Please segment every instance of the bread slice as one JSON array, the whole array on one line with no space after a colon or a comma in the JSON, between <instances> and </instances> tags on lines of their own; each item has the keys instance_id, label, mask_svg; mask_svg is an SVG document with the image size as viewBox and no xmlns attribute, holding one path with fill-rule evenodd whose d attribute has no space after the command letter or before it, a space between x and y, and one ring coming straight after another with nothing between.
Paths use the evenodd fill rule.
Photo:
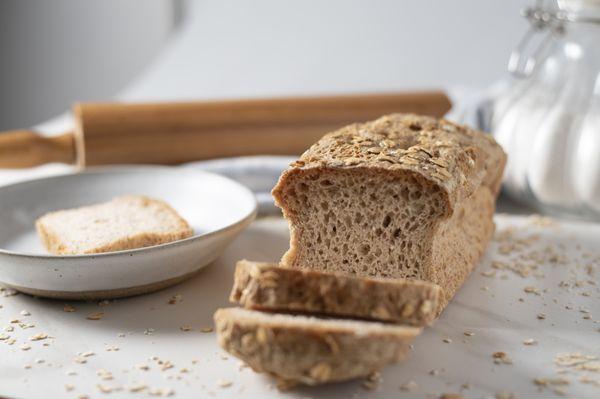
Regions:
<instances>
[{"instance_id":1,"label":"bread slice","mask_svg":"<svg viewBox=\"0 0 600 399\"><path fill-rule=\"evenodd\" d=\"M421 329L413 327L390 325L375 322L326 319L297 315L273 314L239 308L218 309L214 317L220 346L249 365L254 371L267 373L287 382L296 382L312 385L363 377L403 358L411 341L420 333Z\"/></svg>"},{"instance_id":2,"label":"bread slice","mask_svg":"<svg viewBox=\"0 0 600 399\"><path fill-rule=\"evenodd\" d=\"M393 114L367 123L351 125L326 135L309 149L283 173L272 194L290 225L290 248L281 261L283 265L329 272L342 272L354 275L418 279L436 283L443 288L442 307L450 300L469 274L482 254L495 229L492 218L506 158L504 152L491 136L447 121L415 115Z\"/></svg>"},{"instance_id":3,"label":"bread slice","mask_svg":"<svg viewBox=\"0 0 600 399\"><path fill-rule=\"evenodd\" d=\"M49 252L60 255L90 254L138 248L156 245L181 239L192 236L193 231L186 221L180 217L174 209L164 202L142 196L130 195L116 198L105 203L49 213L39 218L36 222L37 231L44 245Z\"/></svg>"},{"instance_id":4,"label":"bread slice","mask_svg":"<svg viewBox=\"0 0 600 399\"><path fill-rule=\"evenodd\" d=\"M264 263L242 260L237 263L234 278L234 284L230 300L247 308L263 310L310 313L346 317L369 319L420 326L429 325L435 318L441 290L436 284L420 281L401 279L360 278L338 273L330 273L281 267L275 264Z\"/></svg>"}]
</instances>

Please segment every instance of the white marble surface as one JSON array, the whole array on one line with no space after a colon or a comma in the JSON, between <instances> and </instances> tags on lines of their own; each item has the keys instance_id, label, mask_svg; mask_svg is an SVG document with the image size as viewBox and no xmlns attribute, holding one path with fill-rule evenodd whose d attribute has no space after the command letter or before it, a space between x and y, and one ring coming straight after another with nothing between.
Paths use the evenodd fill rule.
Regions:
<instances>
[{"instance_id":1,"label":"white marble surface","mask_svg":"<svg viewBox=\"0 0 600 399\"><path fill-rule=\"evenodd\" d=\"M225 356L216 344L215 333L201 333L200 328L212 326L212 314L217 307L226 306L234 262L243 257L256 260L276 260L288 246L287 225L279 218L259 219L235 241L222 258L189 281L155 294L119 300L105 304L72 302L75 312L64 312L63 302L34 298L24 295L0 296L0 329L12 326L12 331L1 330L0 351L0 396L29 398L76 398L81 396L115 398L149 397L149 392L166 394L170 390L175 398L214 397L218 398L321 397L437 397L443 393L461 393L468 398L492 398L502 391L512 392L519 398L560 397L549 388L541 389L532 382L536 378L566 378L570 384L558 386L571 398L600 398L600 386L578 381L584 375L599 381L600 371L583 371L570 367L561 375L554 362L556 354L577 352L600 357L599 289L597 285L600 268L600 225L572 223L539 227L539 220L520 216L497 215L496 219L500 235L513 225L515 238L493 242L484 259L434 326L428 329L414 342L414 349L405 362L385 369L376 391L365 390L359 381L281 393L274 388L270 380L247 369L240 370L238 360ZM519 256L540 261L521 259L519 264L539 264L533 275L524 278L510 270L497 270L490 266L494 260L515 266ZM492 353L506 352L513 364L495 364ZM417 383L414 392L403 392L399 387L411 381ZM78 353L94 352L83 363L77 363ZM34 342L28 339L39 333L48 334L48 338ZM98 312L105 313L100 320L87 320L86 316ZM152 356L173 364L172 369L161 366ZM23 330L13 319L35 326ZM182 295L179 303L167 304L174 295ZM518 246L523 243L522 250L501 254L508 249ZM148 387L136 393L128 389L144 385ZM101 393L99 386L113 389L112 393ZM535 339L536 345L522 344L527 339ZM102 380L108 374L102 370L110 371L112 379ZM589 361L585 367L593 368L595 363ZM519 238L537 237L526 242ZM537 319L540 313L545 313L545 319ZM232 382L228 388L219 383ZM465 330L475 334L466 337ZM146 364L149 370L139 369Z\"/></svg>"}]
</instances>

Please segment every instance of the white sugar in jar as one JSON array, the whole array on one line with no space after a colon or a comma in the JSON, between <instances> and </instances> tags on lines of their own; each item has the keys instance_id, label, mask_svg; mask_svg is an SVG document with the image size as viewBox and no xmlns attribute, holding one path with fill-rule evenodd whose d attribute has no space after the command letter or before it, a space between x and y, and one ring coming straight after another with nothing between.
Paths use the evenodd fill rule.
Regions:
<instances>
[{"instance_id":1,"label":"white sugar in jar","mask_svg":"<svg viewBox=\"0 0 600 399\"><path fill-rule=\"evenodd\" d=\"M517 77L509 88L495 100L489 129L508 154L504 186L510 195L546 211L600 221L600 0L561 0L549 3L538 2L536 7L527 10L526 14L533 27L510 58L509 68Z\"/></svg>"}]
</instances>

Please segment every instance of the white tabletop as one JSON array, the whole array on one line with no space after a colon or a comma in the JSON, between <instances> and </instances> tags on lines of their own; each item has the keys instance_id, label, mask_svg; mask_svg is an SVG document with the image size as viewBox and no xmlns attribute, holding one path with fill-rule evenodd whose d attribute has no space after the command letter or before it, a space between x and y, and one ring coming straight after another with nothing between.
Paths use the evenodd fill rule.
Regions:
<instances>
[{"instance_id":1,"label":"white tabletop","mask_svg":"<svg viewBox=\"0 0 600 399\"><path fill-rule=\"evenodd\" d=\"M300 397L390 397L437 397L443 393L460 393L469 398L493 397L506 390L521 398L553 397L557 388L573 398L596 398L600 396L600 323L598 319L600 292L597 282L600 271L600 252L597 247L600 225L571 223L555 224L543 219L519 216L497 215L497 238L487 251L484 259L437 322L417 339L407 361L382 371L382 380L374 391L364 389L360 381L279 393L271 380L240 366L240 362L218 348L215 334L202 329L212 327L212 315L217 308L226 306L235 261L242 258L257 260L277 260L288 246L287 223L278 217L259 219L235 241L222 258L188 281L157 293L105 303L67 303L76 310L67 313L64 302L47 300L4 291L0 296L0 370L0 395L33 398L76 398L82 396L116 398L146 397L151 394L184 398L200 397L233 398ZM570 357L570 366L555 364L560 353L579 353L591 358ZM87 320L88 315L103 312L101 320ZM505 352L506 358L493 359L494 352Z\"/></svg>"}]
</instances>

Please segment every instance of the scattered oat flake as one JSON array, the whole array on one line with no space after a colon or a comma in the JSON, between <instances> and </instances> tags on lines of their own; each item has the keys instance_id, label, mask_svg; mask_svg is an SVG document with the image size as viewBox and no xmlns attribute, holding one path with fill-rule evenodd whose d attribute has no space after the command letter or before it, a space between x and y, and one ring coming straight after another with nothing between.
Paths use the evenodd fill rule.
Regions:
<instances>
[{"instance_id":1,"label":"scattered oat flake","mask_svg":"<svg viewBox=\"0 0 600 399\"><path fill-rule=\"evenodd\" d=\"M101 320L104 316L104 312L97 312L93 313L90 313L86 318L86 319L91 320Z\"/></svg>"},{"instance_id":2,"label":"scattered oat flake","mask_svg":"<svg viewBox=\"0 0 600 399\"><path fill-rule=\"evenodd\" d=\"M469 336L470 337L475 335L475 333L470 331L466 331L463 333L465 336Z\"/></svg>"},{"instance_id":3,"label":"scattered oat flake","mask_svg":"<svg viewBox=\"0 0 600 399\"><path fill-rule=\"evenodd\" d=\"M522 290L526 293L531 293L537 295L541 295L541 291L537 288L533 286L527 286Z\"/></svg>"},{"instance_id":4,"label":"scattered oat flake","mask_svg":"<svg viewBox=\"0 0 600 399\"><path fill-rule=\"evenodd\" d=\"M74 358L74 362L78 363L79 364L83 364L87 363L87 360L84 358L78 356Z\"/></svg>"},{"instance_id":5,"label":"scattered oat flake","mask_svg":"<svg viewBox=\"0 0 600 399\"><path fill-rule=\"evenodd\" d=\"M600 379L598 378L595 379L588 376L583 376L579 378L578 381L585 384L589 384L594 386L600 388Z\"/></svg>"},{"instance_id":6,"label":"scattered oat flake","mask_svg":"<svg viewBox=\"0 0 600 399\"><path fill-rule=\"evenodd\" d=\"M30 350L31 348L31 346L27 344L21 344L19 348L24 351Z\"/></svg>"},{"instance_id":7,"label":"scattered oat flake","mask_svg":"<svg viewBox=\"0 0 600 399\"><path fill-rule=\"evenodd\" d=\"M173 365L170 361L165 361L161 366L161 370L164 371L170 369L174 367L174 363ZM160 362L159 363L160 365Z\"/></svg>"},{"instance_id":8,"label":"scattered oat flake","mask_svg":"<svg viewBox=\"0 0 600 399\"><path fill-rule=\"evenodd\" d=\"M44 333L39 333L29 337L30 342L31 341L36 341L43 340L48 338L48 335Z\"/></svg>"},{"instance_id":9,"label":"scattered oat flake","mask_svg":"<svg viewBox=\"0 0 600 399\"><path fill-rule=\"evenodd\" d=\"M443 341L445 343L452 343L452 340L449 338L444 338Z\"/></svg>"},{"instance_id":10,"label":"scattered oat flake","mask_svg":"<svg viewBox=\"0 0 600 399\"><path fill-rule=\"evenodd\" d=\"M598 359L596 356L585 355L579 352L572 353L560 353L555 356L554 361L557 366L564 366L568 367L580 365Z\"/></svg>"},{"instance_id":11,"label":"scattered oat flake","mask_svg":"<svg viewBox=\"0 0 600 399\"><path fill-rule=\"evenodd\" d=\"M528 346L537 345L537 341L534 339L530 338L523 341L523 344Z\"/></svg>"},{"instance_id":12,"label":"scattered oat flake","mask_svg":"<svg viewBox=\"0 0 600 399\"><path fill-rule=\"evenodd\" d=\"M147 393L151 396L171 396L175 393L172 389L168 388L156 388L154 389L148 389Z\"/></svg>"},{"instance_id":13,"label":"scattered oat flake","mask_svg":"<svg viewBox=\"0 0 600 399\"><path fill-rule=\"evenodd\" d=\"M82 352L77 355L83 357L88 357L96 355L95 354L95 352L91 351L85 351L87 352Z\"/></svg>"},{"instance_id":14,"label":"scattered oat flake","mask_svg":"<svg viewBox=\"0 0 600 399\"><path fill-rule=\"evenodd\" d=\"M1 289L0 287L0 293L3 297L7 297L14 296L19 294L18 291L15 290L11 288L6 288L2 287Z\"/></svg>"},{"instance_id":15,"label":"scattered oat flake","mask_svg":"<svg viewBox=\"0 0 600 399\"><path fill-rule=\"evenodd\" d=\"M134 366L136 367L135 368L146 371L150 369L150 367L148 365L144 364L138 364Z\"/></svg>"},{"instance_id":16,"label":"scattered oat flake","mask_svg":"<svg viewBox=\"0 0 600 399\"><path fill-rule=\"evenodd\" d=\"M147 389L147 385L143 384L137 384L129 387L128 386L128 391L134 393L140 392L146 389Z\"/></svg>"},{"instance_id":17,"label":"scattered oat flake","mask_svg":"<svg viewBox=\"0 0 600 399\"><path fill-rule=\"evenodd\" d=\"M6 334L2 333L0 333L0 340L6 340L10 338L10 336Z\"/></svg>"},{"instance_id":18,"label":"scattered oat flake","mask_svg":"<svg viewBox=\"0 0 600 399\"><path fill-rule=\"evenodd\" d=\"M374 373L369 374L362 383L361 385L364 389L371 390L376 390L379 386L382 381L381 373L377 372L372 372Z\"/></svg>"},{"instance_id":19,"label":"scattered oat flake","mask_svg":"<svg viewBox=\"0 0 600 399\"><path fill-rule=\"evenodd\" d=\"M105 347L105 350L111 352L119 351L121 349L117 346L113 345L110 345Z\"/></svg>"},{"instance_id":20,"label":"scattered oat flake","mask_svg":"<svg viewBox=\"0 0 600 399\"><path fill-rule=\"evenodd\" d=\"M167 303L171 305L177 304L182 302L182 296L181 294L177 294L171 297L170 297Z\"/></svg>"},{"instance_id":21,"label":"scattered oat flake","mask_svg":"<svg viewBox=\"0 0 600 399\"><path fill-rule=\"evenodd\" d=\"M222 388L227 388L232 386L233 384L233 382L232 381L219 379L218 381L217 379L217 386L218 386Z\"/></svg>"},{"instance_id":22,"label":"scattered oat flake","mask_svg":"<svg viewBox=\"0 0 600 399\"><path fill-rule=\"evenodd\" d=\"M74 385L70 384L65 384L65 390L69 392L74 390Z\"/></svg>"},{"instance_id":23,"label":"scattered oat flake","mask_svg":"<svg viewBox=\"0 0 600 399\"><path fill-rule=\"evenodd\" d=\"M401 390L407 392L411 392L415 391L418 387L418 384L414 381L411 380L403 384L399 387L400 389Z\"/></svg>"},{"instance_id":24,"label":"scattered oat flake","mask_svg":"<svg viewBox=\"0 0 600 399\"><path fill-rule=\"evenodd\" d=\"M113 376L111 372L107 370L103 369L99 369L96 374L103 380L112 380L113 378Z\"/></svg>"},{"instance_id":25,"label":"scattered oat flake","mask_svg":"<svg viewBox=\"0 0 600 399\"><path fill-rule=\"evenodd\" d=\"M546 319L546 314L544 313L539 313L537 316L538 319L542 320Z\"/></svg>"},{"instance_id":26,"label":"scattered oat flake","mask_svg":"<svg viewBox=\"0 0 600 399\"><path fill-rule=\"evenodd\" d=\"M31 314L30 312L26 310L22 310L20 313L20 315L25 316L30 316Z\"/></svg>"},{"instance_id":27,"label":"scattered oat flake","mask_svg":"<svg viewBox=\"0 0 600 399\"><path fill-rule=\"evenodd\" d=\"M181 327L180 325L180 330L185 332L190 331L194 330L193 329L192 326L188 325L182 325Z\"/></svg>"},{"instance_id":28,"label":"scattered oat flake","mask_svg":"<svg viewBox=\"0 0 600 399\"><path fill-rule=\"evenodd\" d=\"M493 353L492 356L494 359L494 363L499 364L510 364L514 363L512 361L505 352L498 351Z\"/></svg>"},{"instance_id":29,"label":"scattered oat flake","mask_svg":"<svg viewBox=\"0 0 600 399\"><path fill-rule=\"evenodd\" d=\"M495 398L496 399L516 399L516 397L514 393L506 391L504 391L496 393Z\"/></svg>"},{"instance_id":30,"label":"scattered oat flake","mask_svg":"<svg viewBox=\"0 0 600 399\"><path fill-rule=\"evenodd\" d=\"M71 305L67 304L66 303L63 307L63 311L66 312L75 312L76 310L76 308Z\"/></svg>"},{"instance_id":31,"label":"scattered oat flake","mask_svg":"<svg viewBox=\"0 0 600 399\"><path fill-rule=\"evenodd\" d=\"M101 384L98 384L97 387L100 392L105 393L109 393L113 392L113 388L112 387Z\"/></svg>"},{"instance_id":32,"label":"scattered oat flake","mask_svg":"<svg viewBox=\"0 0 600 399\"><path fill-rule=\"evenodd\" d=\"M545 387L557 385L569 385L570 381L564 378L558 377L560 378L537 378L532 381L537 385L541 387Z\"/></svg>"},{"instance_id":33,"label":"scattered oat flake","mask_svg":"<svg viewBox=\"0 0 600 399\"><path fill-rule=\"evenodd\" d=\"M213 332L213 328L211 327L204 327L199 330L204 333L209 333Z\"/></svg>"},{"instance_id":34,"label":"scattered oat flake","mask_svg":"<svg viewBox=\"0 0 600 399\"><path fill-rule=\"evenodd\" d=\"M110 301L105 299L106 300L102 300L98 302L98 306L102 307L106 307L106 306L110 305Z\"/></svg>"}]
</instances>

